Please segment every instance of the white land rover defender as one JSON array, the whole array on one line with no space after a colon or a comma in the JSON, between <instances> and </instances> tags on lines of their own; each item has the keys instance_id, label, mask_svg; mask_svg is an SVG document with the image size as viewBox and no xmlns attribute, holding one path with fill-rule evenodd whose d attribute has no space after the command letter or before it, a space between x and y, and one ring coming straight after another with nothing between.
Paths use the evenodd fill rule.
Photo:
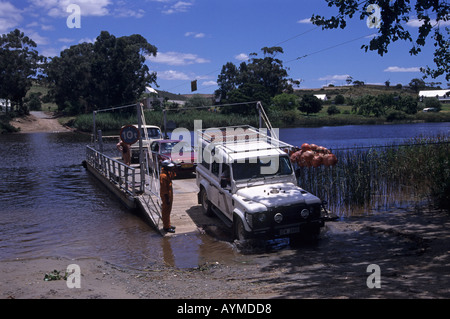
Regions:
<instances>
[{"instance_id":1,"label":"white land rover defender","mask_svg":"<svg viewBox=\"0 0 450 319\"><path fill-rule=\"evenodd\" d=\"M199 189L198 200L205 214L215 213L227 226L232 228L235 238L239 240L261 237L265 238L288 237L295 239L303 235L317 237L324 224L325 209L321 200L317 197L297 186L297 182L289 156L283 149L292 146L270 137L261 130L247 126L201 130L196 133L198 138L198 145L197 185Z\"/></svg>"}]
</instances>

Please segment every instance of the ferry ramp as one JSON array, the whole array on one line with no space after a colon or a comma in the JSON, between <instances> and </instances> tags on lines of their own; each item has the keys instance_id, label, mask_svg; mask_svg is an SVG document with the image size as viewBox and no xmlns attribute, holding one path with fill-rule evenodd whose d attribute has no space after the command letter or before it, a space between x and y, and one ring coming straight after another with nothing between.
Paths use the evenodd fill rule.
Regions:
<instances>
[{"instance_id":1,"label":"ferry ramp","mask_svg":"<svg viewBox=\"0 0 450 319\"><path fill-rule=\"evenodd\" d=\"M201 207L198 203L198 189L196 182L195 175L173 179L173 186L174 196L171 217L171 224L176 227L176 233L168 233L163 230L161 215L161 200L159 196L159 176L154 176L151 174L141 174L141 169L140 165L125 165L120 159L109 157L94 148L88 146L86 149L86 159L83 163L84 167L95 177L124 204L127 208L138 210L154 229L163 236L174 236L182 234L197 233L202 233L204 226L216 224L218 221L203 214ZM145 176L145 181L141 181L141 176Z\"/></svg>"}]
</instances>

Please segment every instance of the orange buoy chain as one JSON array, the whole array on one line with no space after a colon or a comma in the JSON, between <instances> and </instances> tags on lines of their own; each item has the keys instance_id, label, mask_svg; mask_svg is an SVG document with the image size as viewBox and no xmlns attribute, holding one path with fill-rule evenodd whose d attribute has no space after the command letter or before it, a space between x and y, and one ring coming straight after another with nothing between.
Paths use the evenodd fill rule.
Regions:
<instances>
[{"instance_id":1,"label":"orange buoy chain","mask_svg":"<svg viewBox=\"0 0 450 319\"><path fill-rule=\"evenodd\" d=\"M336 155L326 148L322 146L317 146L316 144L312 144L304 143L301 147L290 151L290 158L292 163L297 163L299 167L312 167L316 168L322 165L327 167L336 165L338 161Z\"/></svg>"}]
</instances>

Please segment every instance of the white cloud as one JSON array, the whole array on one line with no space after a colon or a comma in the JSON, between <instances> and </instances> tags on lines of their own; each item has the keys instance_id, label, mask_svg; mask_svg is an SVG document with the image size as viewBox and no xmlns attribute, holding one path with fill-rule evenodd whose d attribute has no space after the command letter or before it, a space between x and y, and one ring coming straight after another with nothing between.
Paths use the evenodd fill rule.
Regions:
<instances>
[{"instance_id":1,"label":"white cloud","mask_svg":"<svg viewBox=\"0 0 450 319\"><path fill-rule=\"evenodd\" d=\"M59 55L62 50L60 51L54 48L47 48L39 52L44 56L50 58L52 58Z\"/></svg>"},{"instance_id":2,"label":"white cloud","mask_svg":"<svg viewBox=\"0 0 450 319\"><path fill-rule=\"evenodd\" d=\"M187 12L192 5L193 4L189 2L179 1L173 5L162 11L165 14L172 14L180 12Z\"/></svg>"},{"instance_id":3,"label":"white cloud","mask_svg":"<svg viewBox=\"0 0 450 319\"><path fill-rule=\"evenodd\" d=\"M96 38L84 38L80 39L78 43L80 44L83 43L94 43L96 42Z\"/></svg>"},{"instance_id":4,"label":"white cloud","mask_svg":"<svg viewBox=\"0 0 450 319\"><path fill-rule=\"evenodd\" d=\"M320 78L317 80L324 81L340 81L345 80L350 76L347 74L343 75L328 75Z\"/></svg>"},{"instance_id":5,"label":"white cloud","mask_svg":"<svg viewBox=\"0 0 450 319\"><path fill-rule=\"evenodd\" d=\"M182 72L180 72L172 70L166 70L168 71L157 72L157 75L158 79L169 80L188 80L190 79L189 76Z\"/></svg>"},{"instance_id":6,"label":"white cloud","mask_svg":"<svg viewBox=\"0 0 450 319\"><path fill-rule=\"evenodd\" d=\"M209 63L210 61L206 59L198 57L196 54L185 53L173 52L158 52L156 57L150 56L149 60L153 62L158 63L166 64L174 66L197 64Z\"/></svg>"},{"instance_id":7,"label":"white cloud","mask_svg":"<svg viewBox=\"0 0 450 319\"><path fill-rule=\"evenodd\" d=\"M124 18L141 18L145 16L145 11L142 9L138 9L134 10L129 8L123 7L121 7L114 10L114 16Z\"/></svg>"},{"instance_id":8,"label":"white cloud","mask_svg":"<svg viewBox=\"0 0 450 319\"><path fill-rule=\"evenodd\" d=\"M420 72L420 67L407 67L409 68L394 66L392 66L387 68L383 71L386 72L398 73L401 72Z\"/></svg>"},{"instance_id":9,"label":"white cloud","mask_svg":"<svg viewBox=\"0 0 450 319\"><path fill-rule=\"evenodd\" d=\"M304 18L306 19L302 19L298 21L297 22L297 23L304 24L312 24L311 20L310 22L311 18Z\"/></svg>"},{"instance_id":10,"label":"white cloud","mask_svg":"<svg viewBox=\"0 0 450 319\"><path fill-rule=\"evenodd\" d=\"M59 38L58 40L59 42L68 43L72 43L76 40L69 38Z\"/></svg>"},{"instance_id":11,"label":"white cloud","mask_svg":"<svg viewBox=\"0 0 450 319\"><path fill-rule=\"evenodd\" d=\"M241 53L239 54L234 57L237 60L242 61L246 61L250 58L249 57L248 55L244 53Z\"/></svg>"},{"instance_id":12,"label":"white cloud","mask_svg":"<svg viewBox=\"0 0 450 319\"><path fill-rule=\"evenodd\" d=\"M416 18L412 19L410 19L407 23L408 26L413 27L420 27L422 26L424 21ZM449 26L450 26L450 20L448 21L439 21L439 24L435 19L431 19L430 22L431 26L437 26L437 22L440 27Z\"/></svg>"},{"instance_id":13,"label":"white cloud","mask_svg":"<svg viewBox=\"0 0 450 319\"><path fill-rule=\"evenodd\" d=\"M206 81L201 84L204 86L213 86L217 85L217 82L215 81Z\"/></svg>"},{"instance_id":14,"label":"white cloud","mask_svg":"<svg viewBox=\"0 0 450 319\"><path fill-rule=\"evenodd\" d=\"M38 45L46 45L50 43L49 39L38 34L37 32L30 29L22 29L23 33L31 39Z\"/></svg>"},{"instance_id":15,"label":"white cloud","mask_svg":"<svg viewBox=\"0 0 450 319\"><path fill-rule=\"evenodd\" d=\"M187 37L201 38L205 37L205 34L203 33L190 32L186 32L185 35Z\"/></svg>"},{"instance_id":16,"label":"white cloud","mask_svg":"<svg viewBox=\"0 0 450 319\"><path fill-rule=\"evenodd\" d=\"M19 24L23 19L21 10L17 9L15 6L8 2L0 2L0 33L5 33L18 26Z\"/></svg>"},{"instance_id":17,"label":"white cloud","mask_svg":"<svg viewBox=\"0 0 450 319\"><path fill-rule=\"evenodd\" d=\"M72 4L79 5L81 10L81 16L103 16L111 14L108 7L111 3L111 0L30 0L33 6L46 10L48 15L52 17L68 17L67 8Z\"/></svg>"}]
</instances>

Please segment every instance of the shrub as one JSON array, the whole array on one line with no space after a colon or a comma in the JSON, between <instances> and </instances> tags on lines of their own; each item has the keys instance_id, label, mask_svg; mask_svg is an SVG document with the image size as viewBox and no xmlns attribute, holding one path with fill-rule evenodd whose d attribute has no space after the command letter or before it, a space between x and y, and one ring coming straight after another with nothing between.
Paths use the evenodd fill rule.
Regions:
<instances>
[{"instance_id":1,"label":"shrub","mask_svg":"<svg viewBox=\"0 0 450 319\"><path fill-rule=\"evenodd\" d=\"M340 114L340 110L334 105L330 105L332 106L328 107L327 111L328 115Z\"/></svg>"},{"instance_id":2,"label":"shrub","mask_svg":"<svg viewBox=\"0 0 450 319\"><path fill-rule=\"evenodd\" d=\"M342 94L338 94L335 98L334 100L336 105L341 105L345 103L345 98Z\"/></svg>"},{"instance_id":3,"label":"shrub","mask_svg":"<svg viewBox=\"0 0 450 319\"><path fill-rule=\"evenodd\" d=\"M407 116L405 112L397 110L389 110L387 114L386 119L388 122L404 120L408 117Z\"/></svg>"}]
</instances>

